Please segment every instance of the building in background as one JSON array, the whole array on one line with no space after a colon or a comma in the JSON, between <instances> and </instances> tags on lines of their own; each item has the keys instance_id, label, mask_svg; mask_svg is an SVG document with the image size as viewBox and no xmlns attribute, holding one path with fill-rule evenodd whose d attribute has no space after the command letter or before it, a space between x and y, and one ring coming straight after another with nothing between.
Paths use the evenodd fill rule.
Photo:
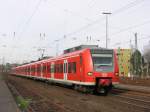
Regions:
<instances>
[{"instance_id":1,"label":"building in background","mask_svg":"<svg viewBox=\"0 0 150 112\"><path fill-rule=\"evenodd\" d=\"M121 49L119 48L115 51L117 51L118 57L119 72L120 77L121 76L130 77L130 71L131 65L130 61L131 57L131 51L132 53L131 49Z\"/></svg>"}]
</instances>

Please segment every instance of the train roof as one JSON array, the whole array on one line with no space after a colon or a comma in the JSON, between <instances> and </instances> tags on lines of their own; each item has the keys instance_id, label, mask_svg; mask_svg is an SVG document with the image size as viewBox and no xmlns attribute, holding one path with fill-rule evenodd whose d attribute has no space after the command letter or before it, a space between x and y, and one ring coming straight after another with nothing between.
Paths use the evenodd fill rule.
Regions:
<instances>
[{"instance_id":1,"label":"train roof","mask_svg":"<svg viewBox=\"0 0 150 112\"><path fill-rule=\"evenodd\" d=\"M98 45L81 45L74 47L66 49L65 51L64 49L64 54L70 53L76 51L81 50L87 48L98 48Z\"/></svg>"},{"instance_id":2,"label":"train roof","mask_svg":"<svg viewBox=\"0 0 150 112\"><path fill-rule=\"evenodd\" d=\"M84 46L82 49L67 53L63 54L59 56L54 57L42 60L31 63L30 63L16 67L16 68L25 67L29 65L33 66L31 65L35 64L44 63L48 61L52 61L57 59L57 60L71 56L76 55L78 55L83 52L87 50L87 49L94 50L105 50L103 51L107 50L110 51L111 50L112 52L112 49L108 49L95 46L93 46L90 48L86 48L87 46ZM85 47L85 48L84 48L84 47Z\"/></svg>"},{"instance_id":3,"label":"train roof","mask_svg":"<svg viewBox=\"0 0 150 112\"><path fill-rule=\"evenodd\" d=\"M83 49L78 51L77 51L65 54L62 54L62 55L51 58L43 60L38 61L31 63L26 64L24 65L18 66L15 68L25 67L29 65L33 66L32 65L34 64L45 63L45 62L54 60L58 59L59 60L60 59L74 55L77 55L81 53L86 50L88 49Z\"/></svg>"}]
</instances>

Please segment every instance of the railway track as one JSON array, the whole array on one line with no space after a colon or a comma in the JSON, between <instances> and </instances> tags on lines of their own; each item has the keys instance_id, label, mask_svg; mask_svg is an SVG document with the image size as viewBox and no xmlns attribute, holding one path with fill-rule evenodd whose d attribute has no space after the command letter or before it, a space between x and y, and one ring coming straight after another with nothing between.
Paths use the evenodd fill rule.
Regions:
<instances>
[{"instance_id":1,"label":"railway track","mask_svg":"<svg viewBox=\"0 0 150 112\"><path fill-rule=\"evenodd\" d=\"M148 94L140 93L131 91L123 90L116 90L112 91L112 93L107 96L103 96L88 94L83 94L74 90L58 86L52 85L45 83L37 81L35 81L24 78L12 76L8 77L10 83L19 91L22 96L26 98L30 97L32 100L31 107L34 111L34 112L46 112L50 111L57 112L104 112L149 112L150 109L148 104L149 102L149 98L150 98ZM141 97L142 94L145 97ZM147 102L143 103L143 100ZM33 111L29 111L29 112L33 112Z\"/></svg>"},{"instance_id":2,"label":"railway track","mask_svg":"<svg viewBox=\"0 0 150 112\"><path fill-rule=\"evenodd\" d=\"M128 104L126 105L131 105L139 109L143 109L147 112L150 111L150 96L149 94L133 91L131 91L119 89L114 89L116 90L112 90L111 95L115 97L116 97L117 100L121 103Z\"/></svg>"}]
</instances>

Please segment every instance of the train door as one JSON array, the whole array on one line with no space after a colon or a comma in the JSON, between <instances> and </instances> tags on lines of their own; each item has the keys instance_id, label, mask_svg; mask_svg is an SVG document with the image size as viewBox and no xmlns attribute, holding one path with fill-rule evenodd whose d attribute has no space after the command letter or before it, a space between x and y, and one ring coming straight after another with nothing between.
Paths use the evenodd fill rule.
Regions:
<instances>
[{"instance_id":1,"label":"train door","mask_svg":"<svg viewBox=\"0 0 150 112\"><path fill-rule=\"evenodd\" d=\"M31 68L31 64L30 66L30 70L29 73L30 71L29 75L32 76Z\"/></svg>"},{"instance_id":2,"label":"train door","mask_svg":"<svg viewBox=\"0 0 150 112\"><path fill-rule=\"evenodd\" d=\"M68 69L68 64L67 60L64 60L63 68L64 76L64 80L67 80L67 77L68 73L67 75Z\"/></svg>"},{"instance_id":3,"label":"train door","mask_svg":"<svg viewBox=\"0 0 150 112\"><path fill-rule=\"evenodd\" d=\"M82 55L80 55L79 61L80 59L79 70L79 79L80 81L84 81L85 78L83 74L84 74L83 71L84 71L83 60Z\"/></svg>"},{"instance_id":4,"label":"train door","mask_svg":"<svg viewBox=\"0 0 150 112\"><path fill-rule=\"evenodd\" d=\"M51 78L54 79L54 75L55 69L54 71L55 65L55 63L53 61L51 64L51 71L50 69L51 73Z\"/></svg>"},{"instance_id":5,"label":"train door","mask_svg":"<svg viewBox=\"0 0 150 112\"><path fill-rule=\"evenodd\" d=\"M43 63L41 63L41 69L40 74L41 72L40 77L43 77Z\"/></svg>"}]
</instances>

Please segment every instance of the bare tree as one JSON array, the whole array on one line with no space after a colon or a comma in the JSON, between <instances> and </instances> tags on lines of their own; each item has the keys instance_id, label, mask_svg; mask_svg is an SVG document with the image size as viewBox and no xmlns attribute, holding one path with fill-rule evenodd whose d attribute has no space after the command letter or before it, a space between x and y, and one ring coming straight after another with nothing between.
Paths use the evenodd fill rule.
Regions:
<instances>
[{"instance_id":1,"label":"bare tree","mask_svg":"<svg viewBox=\"0 0 150 112\"><path fill-rule=\"evenodd\" d=\"M144 55L143 55L145 60L147 64L147 75L150 76L150 41L148 45L144 47Z\"/></svg>"}]
</instances>

